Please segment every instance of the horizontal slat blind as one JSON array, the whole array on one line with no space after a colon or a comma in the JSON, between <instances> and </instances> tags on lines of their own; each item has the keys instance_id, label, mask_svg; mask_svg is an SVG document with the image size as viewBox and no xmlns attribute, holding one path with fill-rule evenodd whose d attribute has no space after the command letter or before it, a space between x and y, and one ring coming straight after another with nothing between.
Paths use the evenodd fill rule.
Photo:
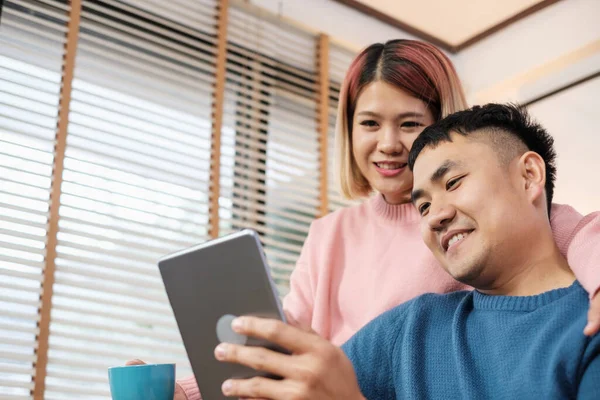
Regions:
<instances>
[{"instance_id":1,"label":"horizontal slat blind","mask_svg":"<svg viewBox=\"0 0 600 400\"><path fill-rule=\"evenodd\" d=\"M216 17L218 0L83 0L68 125L60 201L47 371L44 399L108 399L107 368L135 357L151 362L177 362L179 377L191 372L156 266L159 256L209 239L209 191L219 188L210 179L211 141L217 45ZM318 73L315 60L316 37L274 19L258 15L246 3L238 3L229 10L227 54L220 164L219 226L221 235L246 227L258 230L281 295L287 294L290 276L309 228L320 209L320 149L318 127ZM70 8L68 0L5 0L0 30L0 301L0 398L31 398L35 369L41 285L45 265L49 198L65 38ZM344 69L344 50L330 46L331 99L337 100L335 67Z\"/></svg>"},{"instance_id":2,"label":"horizontal slat blind","mask_svg":"<svg viewBox=\"0 0 600 400\"><path fill-rule=\"evenodd\" d=\"M158 257L208 239L208 205L212 85L214 81L215 55L215 1L140 1L83 1L65 157L57 242L56 277L54 288L45 399L108 398L107 368L137 357L149 362L178 362L178 377L190 374L187 358L156 265Z\"/></svg>"},{"instance_id":3,"label":"horizontal slat blind","mask_svg":"<svg viewBox=\"0 0 600 400\"><path fill-rule=\"evenodd\" d=\"M351 206L360 203L360 201L352 201L344 198L339 189L338 179L335 174L336 173L334 160L335 156L335 129L338 103L341 85L344 79L347 70L356 54L336 44L330 43L329 62L330 92L329 107L329 129L328 152L328 176L328 184L329 208L331 212L341 208Z\"/></svg>"},{"instance_id":4,"label":"horizontal slat blind","mask_svg":"<svg viewBox=\"0 0 600 400\"><path fill-rule=\"evenodd\" d=\"M221 164L220 233L224 234L243 228L252 228L259 232L281 296L288 292L289 275L295 264L312 220L316 217L319 206L319 146L316 119L316 97L317 73L315 69L315 37L287 26L263 20L231 5L229 15L226 82L222 136Z\"/></svg>"},{"instance_id":5,"label":"horizontal slat blind","mask_svg":"<svg viewBox=\"0 0 600 400\"><path fill-rule=\"evenodd\" d=\"M54 144L67 16L70 7L63 1L6 0L3 5L0 33L0 177L0 296L0 398L31 398L33 383L39 303L44 262Z\"/></svg>"}]
</instances>

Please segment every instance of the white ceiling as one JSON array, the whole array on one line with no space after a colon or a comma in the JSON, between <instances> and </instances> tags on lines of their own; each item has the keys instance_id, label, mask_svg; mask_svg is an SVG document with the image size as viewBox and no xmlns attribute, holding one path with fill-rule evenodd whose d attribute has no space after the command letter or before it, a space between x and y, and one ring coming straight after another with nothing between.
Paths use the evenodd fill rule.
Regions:
<instances>
[{"instance_id":1,"label":"white ceiling","mask_svg":"<svg viewBox=\"0 0 600 400\"><path fill-rule=\"evenodd\" d=\"M408 0L356 0L356 1L446 42L454 46L458 45L500 23L543 1L541 0L422 0L418 1Z\"/></svg>"}]
</instances>

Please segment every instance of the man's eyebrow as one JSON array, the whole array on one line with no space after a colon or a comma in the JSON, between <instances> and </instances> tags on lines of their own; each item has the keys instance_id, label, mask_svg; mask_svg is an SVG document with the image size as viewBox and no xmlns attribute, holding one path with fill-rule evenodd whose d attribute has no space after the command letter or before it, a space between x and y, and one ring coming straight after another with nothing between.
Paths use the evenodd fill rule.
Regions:
<instances>
[{"instance_id":1,"label":"man's eyebrow","mask_svg":"<svg viewBox=\"0 0 600 400\"><path fill-rule=\"evenodd\" d=\"M458 167L461 164L459 163L448 159L443 162L431 176L430 179L431 183L435 183L439 181L447 172L454 168Z\"/></svg>"},{"instance_id":2,"label":"man's eyebrow","mask_svg":"<svg viewBox=\"0 0 600 400\"><path fill-rule=\"evenodd\" d=\"M430 179L431 183L435 183L439 181L448 171L461 165L461 163L446 159L442 164L441 164L431 176ZM411 200L413 204L416 204L416 201L425 195L425 190L421 189L417 189L411 192Z\"/></svg>"},{"instance_id":3,"label":"man's eyebrow","mask_svg":"<svg viewBox=\"0 0 600 400\"><path fill-rule=\"evenodd\" d=\"M425 191L422 189L418 189L411 192L411 200L414 206L415 205L417 200L425 195Z\"/></svg>"}]
</instances>

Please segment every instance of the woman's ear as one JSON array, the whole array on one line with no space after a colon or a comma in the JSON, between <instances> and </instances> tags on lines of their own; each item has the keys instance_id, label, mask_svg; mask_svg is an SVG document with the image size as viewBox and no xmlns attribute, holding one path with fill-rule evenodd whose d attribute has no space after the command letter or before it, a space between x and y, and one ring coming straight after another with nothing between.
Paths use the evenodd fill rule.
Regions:
<instances>
[{"instance_id":1,"label":"woman's ear","mask_svg":"<svg viewBox=\"0 0 600 400\"><path fill-rule=\"evenodd\" d=\"M546 166L542 157L537 153L530 151L524 153L519 160L520 173L524 183L526 193L531 202L534 203L541 200L545 203Z\"/></svg>"}]
</instances>

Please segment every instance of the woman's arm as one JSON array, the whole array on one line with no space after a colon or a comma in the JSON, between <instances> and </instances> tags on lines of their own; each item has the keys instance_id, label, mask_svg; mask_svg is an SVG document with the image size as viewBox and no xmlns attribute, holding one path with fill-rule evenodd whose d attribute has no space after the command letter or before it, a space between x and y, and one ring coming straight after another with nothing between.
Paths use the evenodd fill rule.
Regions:
<instances>
[{"instance_id":1,"label":"woman's arm","mask_svg":"<svg viewBox=\"0 0 600 400\"><path fill-rule=\"evenodd\" d=\"M312 225L305 241L295 268L290 277L290 291L283 300L283 307L287 316L291 317L293 324L306 328L311 327L314 307L315 290L314 286L316 278L314 272L313 257L316 252L315 245L315 232L314 225Z\"/></svg>"},{"instance_id":2,"label":"woman's arm","mask_svg":"<svg viewBox=\"0 0 600 400\"><path fill-rule=\"evenodd\" d=\"M561 252L565 257L577 278L590 295L590 309L588 319L588 325L585 330L586 335L592 335L600 331L600 296L599 292L600 286L600 212L596 212L583 216L570 206L552 204L551 223L555 240Z\"/></svg>"},{"instance_id":3,"label":"woman's arm","mask_svg":"<svg viewBox=\"0 0 600 400\"><path fill-rule=\"evenodd\" d=\"M194 375L183 379L177 380L176 394L173 400L202 400L198 386ZM180 394L180 398L177 397L177 392L181 393Z\"/></svg>"},{"instance_id":4,"label":"woman's arm","mask_svg":"<svg viewBox=\"0 0 600 400\"><path fill-rule=\"evenodd\" d=\"M551 222L554 237L558 247L567 260L578 280L592 297L600 287L600 212L596 212L583 216L570 206L553 204Z\"/></svg>"}]
</instances>

